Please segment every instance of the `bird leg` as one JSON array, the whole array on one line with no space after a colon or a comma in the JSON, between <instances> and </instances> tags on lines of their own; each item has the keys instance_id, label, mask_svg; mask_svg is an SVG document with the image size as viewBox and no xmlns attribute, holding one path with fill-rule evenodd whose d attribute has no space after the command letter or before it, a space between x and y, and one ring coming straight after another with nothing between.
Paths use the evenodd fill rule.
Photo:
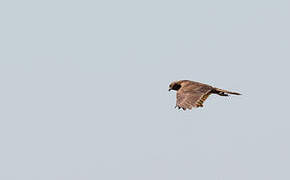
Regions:
<instances>
[{"instance_id":1,"label":"bird leg","mask_svg":"<svg viewBox=\"0 0 290 180\"><path fill-rule=\"evenodd\" d=\"M221 96L229 96L229 95L223 92L222 92L217 93Z\"/></svg>"}]
</instances>

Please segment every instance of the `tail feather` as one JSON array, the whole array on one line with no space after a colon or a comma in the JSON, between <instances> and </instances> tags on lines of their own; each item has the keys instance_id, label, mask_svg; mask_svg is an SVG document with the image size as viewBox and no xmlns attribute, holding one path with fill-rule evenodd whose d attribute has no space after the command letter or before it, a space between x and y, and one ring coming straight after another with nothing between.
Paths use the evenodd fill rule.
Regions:
<instances>
[{"instance_id":1,"label":"tail feather","mask_svg":"<svg viewBox=\"0 0 290 180\"><path fill-rule=\"evenodd\" d=\"M228 94L238 95L242 95L240 93L234 92L229 91L217 88L213 89L216 91L213 93L216 93L222 96L228 96Z\"/></svg>"}]
</instances>

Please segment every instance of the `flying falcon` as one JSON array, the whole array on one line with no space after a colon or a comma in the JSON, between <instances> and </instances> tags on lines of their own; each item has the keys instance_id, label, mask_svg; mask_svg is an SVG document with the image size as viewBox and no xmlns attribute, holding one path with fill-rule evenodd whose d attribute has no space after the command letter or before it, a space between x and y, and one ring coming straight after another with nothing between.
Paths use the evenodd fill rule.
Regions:
<instances>
[{"instance_id":1,"label":"flying falcon","mask_svg":"<svg viewBox=\"0 0 290 180\"><path fill-rule=\"evenodd\" d=\"M226 90L216 88L209 85L196 82L188 80L179 80L181 81L176 81L172 82L169 86L169 91L173 90L177 91L176 99L177 98L175 107L182 108L183 110L201 107L203 107L203 104L210 94L217 94L221 96L230 96L227 94L241 95L240 93L228 91Z\"/></svg>"}]
</instances>

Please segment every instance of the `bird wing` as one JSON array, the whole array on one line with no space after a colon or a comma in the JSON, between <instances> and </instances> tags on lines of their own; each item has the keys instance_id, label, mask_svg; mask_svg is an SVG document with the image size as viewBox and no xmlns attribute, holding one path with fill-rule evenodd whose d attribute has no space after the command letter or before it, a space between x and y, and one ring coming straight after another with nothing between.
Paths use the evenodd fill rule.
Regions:
<instances>
[{"instance_id":1,"label":"bird wing","mask_svg":"<svg viewBox=\"0 0 290 180\"><path fill-rule=\"evenodd\" d=\"M193 107L197 108L198 107L203 107L203 104L204 102L208 97L211 93L212 87L204 84L189 83L187 84L178 90L177 95L176 107L181 108L184 110L188 109L192 109Z\"/></svg>"}]
</instances>

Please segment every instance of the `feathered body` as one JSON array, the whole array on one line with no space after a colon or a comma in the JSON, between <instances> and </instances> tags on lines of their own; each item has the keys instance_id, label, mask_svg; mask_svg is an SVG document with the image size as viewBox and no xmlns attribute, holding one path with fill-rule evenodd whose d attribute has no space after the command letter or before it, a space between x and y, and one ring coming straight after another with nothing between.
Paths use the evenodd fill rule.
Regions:
<instances>
[{"instance_id":1,"label":"feathered body","mask_svg":"<svg viewBox=\"0 0 290 180\"><path fill-rule=\"evenodd\" d=\"M184 110L189 109L200 107L203 107L203 102L207 99L209 95L213 94L217 94L221 96L228 96L228 94L241 95L240 93L234 92L229 91L213 87L209 85L193 81L187 80L179 80L181 81L176 81L172 82L169 86L169 90L176 90L177 94L176 107L181 108Z\"/></svg>"}]
</instances>

